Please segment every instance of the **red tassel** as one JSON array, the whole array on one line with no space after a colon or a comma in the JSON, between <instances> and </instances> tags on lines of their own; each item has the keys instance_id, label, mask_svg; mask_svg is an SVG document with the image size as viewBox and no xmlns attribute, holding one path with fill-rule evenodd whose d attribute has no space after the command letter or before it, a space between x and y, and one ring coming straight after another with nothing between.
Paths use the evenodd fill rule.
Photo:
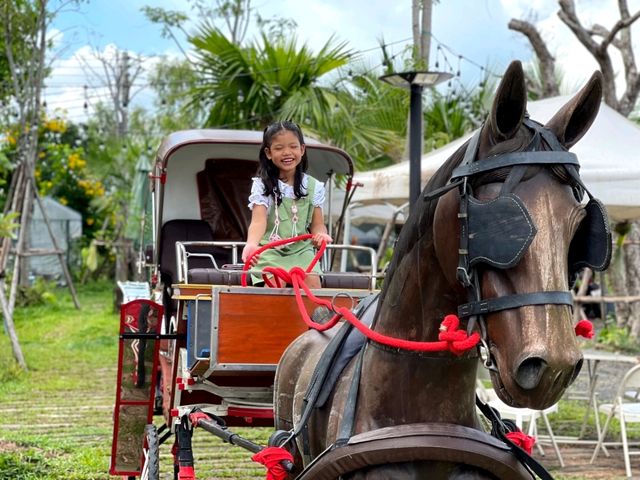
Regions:
<instances>
[{"instance_id":1,"label":"red tassel","mask_svg":"<svg viewBox=\"0 0 640 480\"><path fill-rule=\"evenodd\" d=\"M582 337L590 339L594 337L593 324L588 320L580 320L575 327L575 332L577 336L582 336Z\"/></svg>"},{"instance_id":2,"label":"red tassel","mask_svg":"<svg viewBox=\"0 0 640 480\"><path fill-rule=\"evenodd\" d=\"M512 442L523 450L530 455L532 454L533 447L535 444L535 438L531 436L525 434L521 431L517 431L513 432L506 433L506 437Z\"/></svg>"},{"instance_id":3,"label":"red tassel","mask_svg":"<svg viewBox=\"0 0 640 480\"><path fill-rule=\"evenodd\" d=\"M256 462L264 465L267 469L265 480L285 480L288 473L282 465L280 461L287 460L293 463L293 455L282 447L267 447L252 456L251 459Z\"/></svg>"}]
</instances>

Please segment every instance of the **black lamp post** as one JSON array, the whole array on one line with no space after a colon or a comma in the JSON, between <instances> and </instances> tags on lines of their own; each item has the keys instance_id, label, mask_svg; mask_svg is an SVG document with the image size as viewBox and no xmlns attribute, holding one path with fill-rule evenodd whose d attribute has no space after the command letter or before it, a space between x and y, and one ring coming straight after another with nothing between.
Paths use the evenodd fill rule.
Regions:
<instances>
[{"instance_id":1,"label":"black lamp post","mask_svg":"<svg viewBox=\"0 0 640 480\"><path fill-rule=\"evenodd\" d=\"M394 73L381 76L380 80L394 86L411 89L410 103L409 142L409 154L410 166L409 179L409 193L410 209L412 209L415 202L419 197L421 189L421 166L422 144L422 95L424 87L430 87L438 84L451 78L452 74L444 72L418 71L408 71L406 72Z\"/></svg>"}]
</instances>

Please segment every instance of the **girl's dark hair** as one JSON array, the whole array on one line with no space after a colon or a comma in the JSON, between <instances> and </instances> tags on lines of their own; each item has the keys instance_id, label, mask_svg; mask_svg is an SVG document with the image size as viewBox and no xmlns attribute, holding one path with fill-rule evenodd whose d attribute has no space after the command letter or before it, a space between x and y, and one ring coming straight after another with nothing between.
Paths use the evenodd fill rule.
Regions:
<instances>
[{"instance_id":1,"label":"girl's dark hair","mask_svg":"<svg viewBox=\"0 0 640 480\"><path fill-rule=\"evenodd\" d=\"M295 123L288 121L279 121L271 124L265 128L263 135L263 139L259 154L259 164L257 174L262 180L265 187L265 195L274 195L278 206L281 202L281 194L278 183L279 175L279 170L273 162L266 155L265 149L271 147L274 136L286 130L293 132L298 138L301 145L305 145L303 134L299 126ZM294 194L298 200L308 194L302 192L302 181L303 173L307 171L308 163L306 149L300 162L296 167L294 178Z\"/></svg>"}]
</instances>

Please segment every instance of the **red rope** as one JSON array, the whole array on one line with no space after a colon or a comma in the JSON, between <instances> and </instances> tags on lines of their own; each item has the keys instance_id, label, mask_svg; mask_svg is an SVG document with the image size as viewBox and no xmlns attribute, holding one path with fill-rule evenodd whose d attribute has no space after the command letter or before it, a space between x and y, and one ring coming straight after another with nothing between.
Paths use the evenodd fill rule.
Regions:
<instances>
[{"instance_id":1,"label":"red rope","mask_svg":"<svg viewBox=\"0 0 640 480\"><path fill-rule=\"evenodd\" d=\"M447 315L441 323L438 341L415 341L396 338L382 334L371 329L363 323L346 307L337 307L328 300L316 297L304 282L305 275L310 272L317 262L326 248L324 241L308 268L304 270L300 267L294 267L288 271L279 267L265 267L263 277L267 286L274 286L264 274L271 273L279 288L281 280L293 286L296 302L303 319L308 326L319 331L325 331L335 326L340 319L344 318L371 340L392 348L424 352L445 351L449 350L457 356L476 346L480 339L479 332L473 332L469 337L464 330L459 329L459 318L455 315ZM311 301L318 305L322 305L337 313L327 323L321 324L312 321L308 314L302 298L301 287ZM313 236L309 234L276 241L263 246L247 259L243 271L242 284L246 287L246 272L250 267L253 256L258 255L269 248L311 238Z\"/></svg>"},{"instance_id":2,"label":"red rope","mask_svg":"<svg viewBox=\"0 0 640 480\"><path fill-rule=\"evenodd\" d=\"M446 316L441 324L437 341L416 341L401 339L385 335L373 330L363 323L346 307L336 307L330 301L316 297L301 279L298 271L294 268L289 272L293 282L293 287L296 294L296 301L303 319L308 326L317 330L323 331L334 326L342 316L369 339L389 347L407 350L429 352L449 350L456 355L460 355L475 346L481 340L478 331L469 336L464 330L459 330L459 320L457 316L452 314ZM323 305L337 313L333 318L325 324L318 324L310 319L303 302L300 287L304 290L307 296L316 304Z\"/></svg>"},{"instance_id":3,"label":"red rope","mask_svg":"<svg viewBox=\"0 0 640 480\"><path fill-rule=\"evenodd\" d=\"M283 448L279 447L267 447L256 453L250 458L255 462L263 464L267 469L266 476L266 480L282 480L286 479L288 473L283 466L281 462L287 460L293 463L293 458L292 454Z\"/></svg>"},{"instance_id":4,"label":"red rope","mask_svg":"<svg viewBox=\"0 0 640 480\"><path fill-rule=\"evenodd\" d=\"M313 238L313 234L304 234L297 236L279 240L266 244L258 249L251 255L247 259L244 265L241 277L241 283L243 287L247 287L247 272L251 266L251 260L266 250L291 243L307 240ZM321 246L309 265L306 270L307 273L310 272L319 260L326 248L326 242L322 242ZM274 286L263 272L263 279L265 280L265 284L271 288L274 288ZM266 267L263 271L268 274L268 270L277 267ZM286 271L283 269L279 269L280 272L285 274L282 278L286 278ZM276 281L278 284L278 288L280 288L279 281L276 277Z\"/></svg>"}]
</instances>

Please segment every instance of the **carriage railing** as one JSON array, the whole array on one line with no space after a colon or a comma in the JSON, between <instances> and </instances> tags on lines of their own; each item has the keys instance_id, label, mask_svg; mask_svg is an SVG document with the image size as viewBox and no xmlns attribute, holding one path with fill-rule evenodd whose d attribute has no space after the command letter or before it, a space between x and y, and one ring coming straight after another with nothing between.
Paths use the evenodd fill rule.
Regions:
<instances>
[{"instance_id":1,"label":"carriage railing","mask_svg":"<svg viewBox=\"0 0 640 480\"><path fill-rule=\"evenodd\" d=\"M211 268L222 274L230 275L234 271L219 266L213 254L205 252L197 252L189 251L190 247L204 248L209 247L219 247L231 250L231 259L232 265L239 267L239 248L244 247L246 242L232 241L192 241L188 242L176 242L176 248L177 276L178 283L189 284L189 258L205 258L211 262ZM364 252L369 255L371 268L369 272L364 274L370 279L369 284L371 290L376 289L376 281L385 275L378 273L378 259L376 251L372 248L358 245L336 244L329 244L326 249L338 252ZM329 273L331 271L326 266L330 264L326 255L322 259L321 264L321 268L323 272ZM261 275L263 270L255 269L251 269L246 272L252 274ZM333 274L338 274L343 273L347 274L353 272L335 272L334 270Z\"/></svg>"}]
</instances>

